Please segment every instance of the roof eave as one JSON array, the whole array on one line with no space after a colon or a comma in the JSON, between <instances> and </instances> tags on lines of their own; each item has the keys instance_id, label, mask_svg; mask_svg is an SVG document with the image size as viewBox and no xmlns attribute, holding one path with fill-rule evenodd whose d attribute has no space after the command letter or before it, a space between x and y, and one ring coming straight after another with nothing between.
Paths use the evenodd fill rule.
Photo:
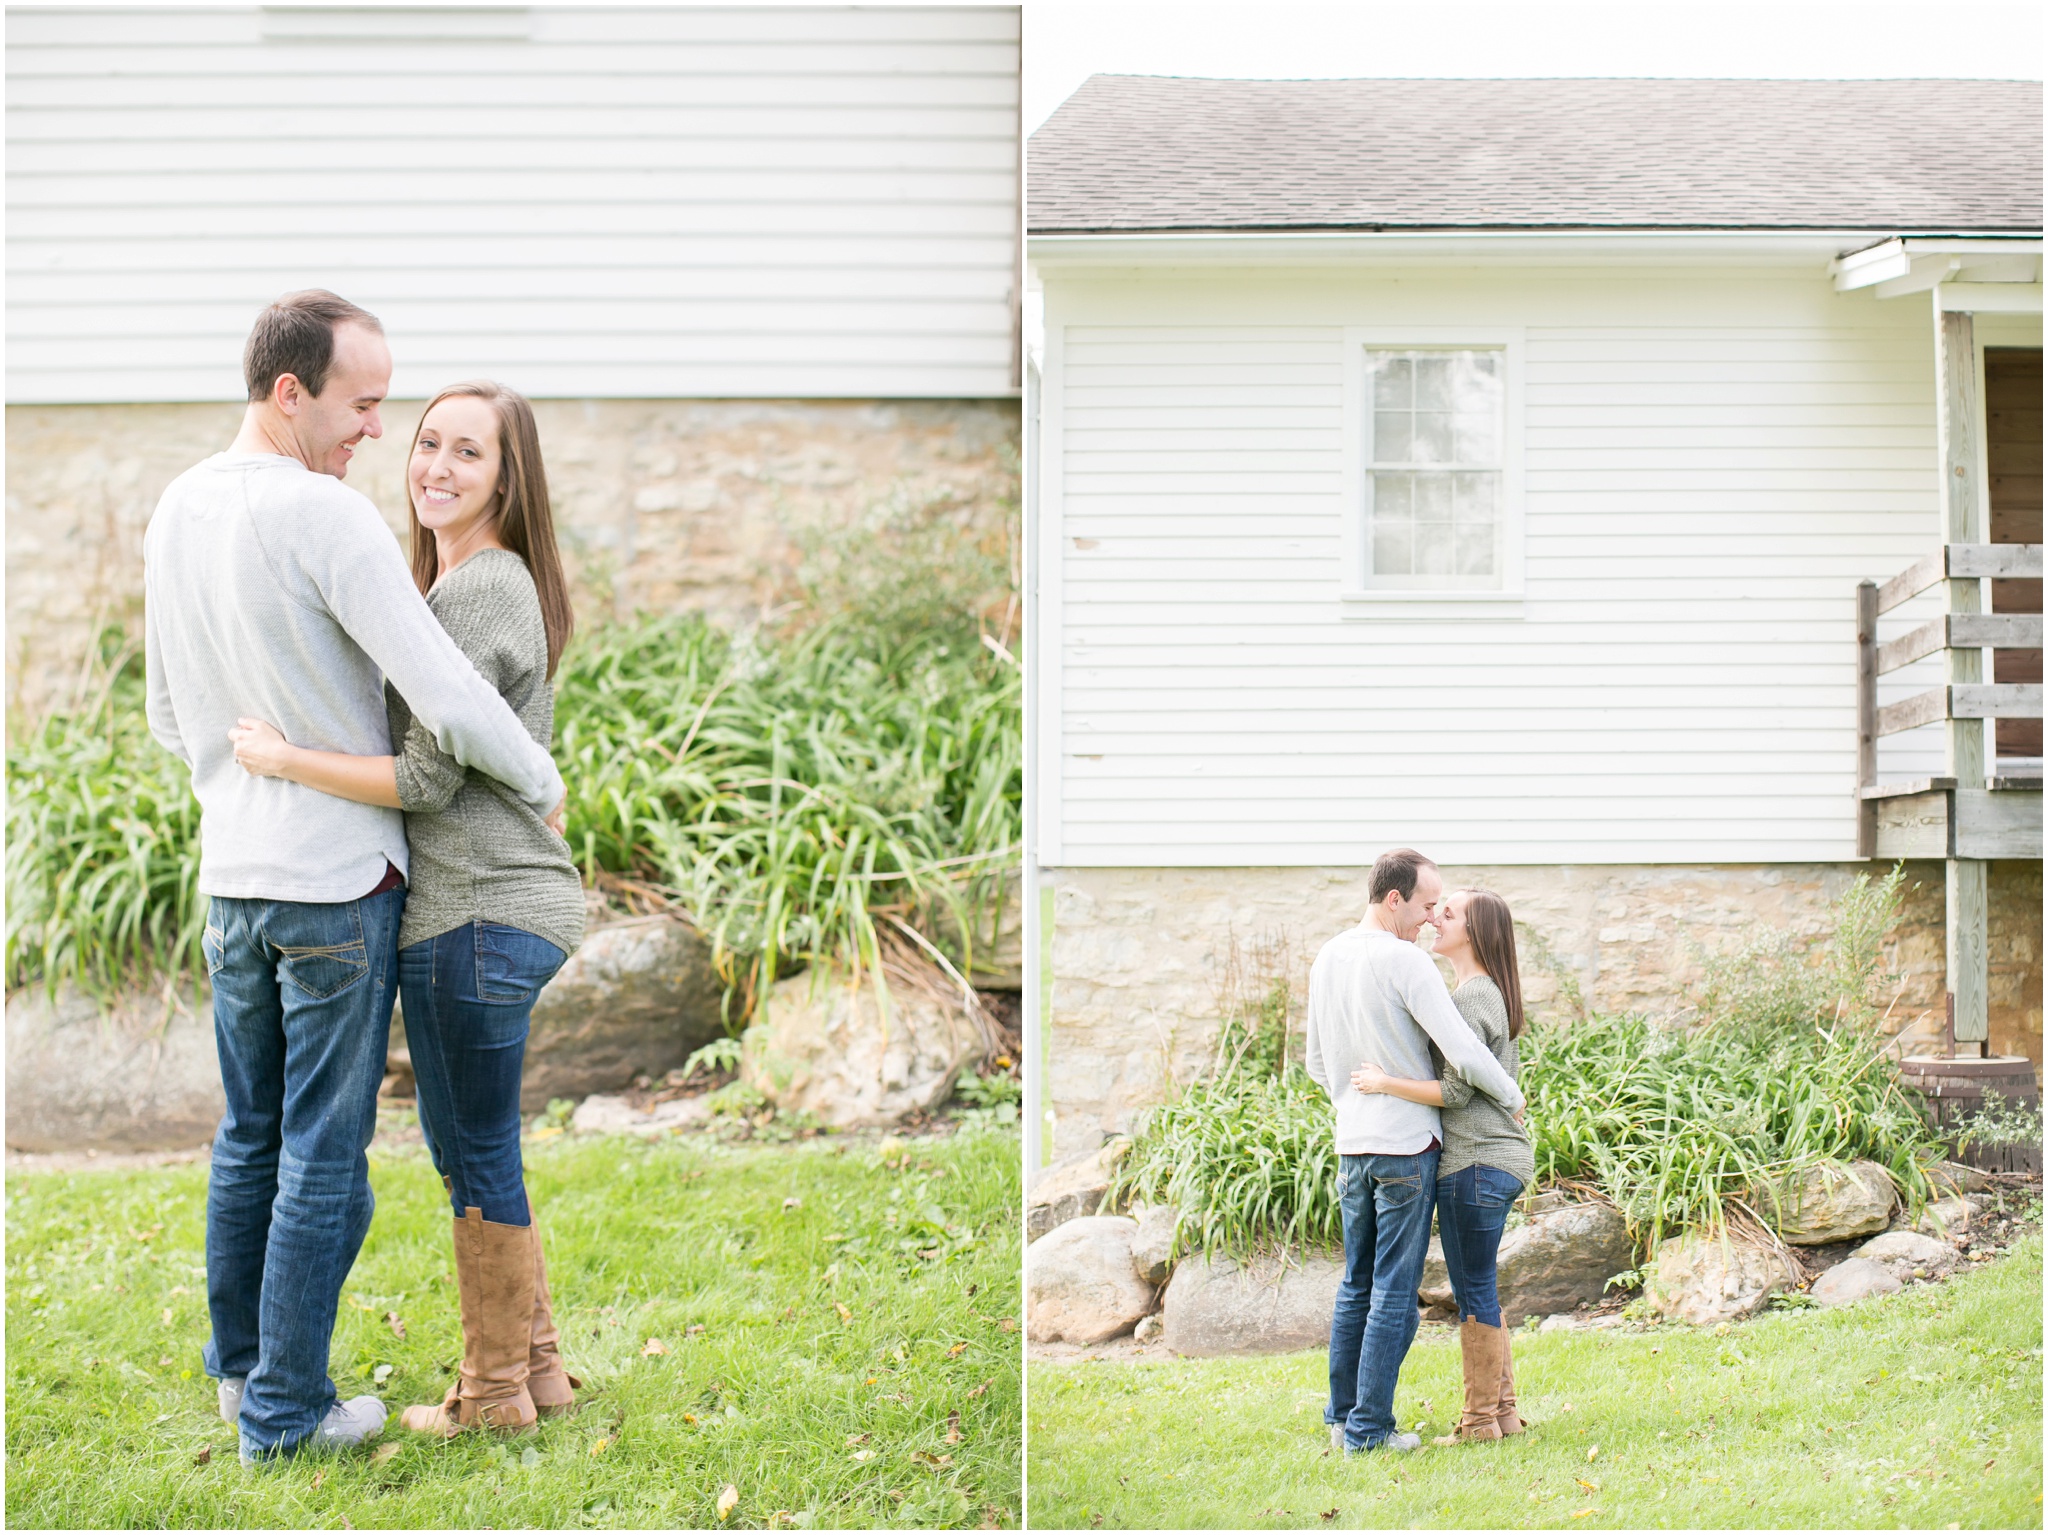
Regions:
<instances>
[{"instance_id":1,"label":"roof eave","mask_svg":"<svg viewBox=\"0 0 2048 1535\"><path fill-rule=\"evenodd\" d=\"M1475 226L1175 229L1034 228L1027 234L1028 251L1036 265L1064 267L1187 265L1326 265L1450 256L1486 264L1573 261L1636 263L1709 258L1717 263L1772 264L1835 261L1839 256L1898 239L1994 241L2016 250L2040 250L2041 229L1887 227L1581 226L1577 227Z\"/></svg>"}]
</instances>

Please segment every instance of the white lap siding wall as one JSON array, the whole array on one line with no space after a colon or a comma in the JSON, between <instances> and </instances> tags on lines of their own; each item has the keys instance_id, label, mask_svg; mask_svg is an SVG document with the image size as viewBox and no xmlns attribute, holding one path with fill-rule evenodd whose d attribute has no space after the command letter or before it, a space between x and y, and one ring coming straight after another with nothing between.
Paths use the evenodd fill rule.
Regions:
<instances>
[{"instance_id":1,"label":"white lap siding wall","mask_svg":"<svg viewBox=\"0 0 2048 1535\"><path fill-rule=\"evenodd\" d=\"M1042 866L1136 868L1355 865L1401 843L1465 864L1781 863L1855 856L1855 582L1899 572L1938 542L1930 316L1926 304L1832 293L1822 270L1310 271L1146 273L1142 279L1047 271L1040 643L1055 704L1036 765ZM1526 599L1514 617L1349 617L1338 596L1346 496L1343 466L1345 327L1512 327L1523 343ZM1881 778L1940 772L1937 731L1886 740ZM1885 702L1940 680L1924 663L1885 679ZM1919 623L1933 596L1887 617L1884 638Z\"/></svg>"},{"instance_id":2,"label":"white lap siding wall","mask_svg":"<svg viewBox=\"0 0 2048 1535\"><path fill-rule=\"evenodd\" d=\"M421 397L454 378L494 375L538 398L988 398L1016 393L1013 292L1017 273L1019 11L1007 7L557 6L19 6L8 9L8 396L14 404L234 400L241 347L254 309L286 289L327 285L380 314L395 344L397 396Z\"/></svg>"}]
</instances>

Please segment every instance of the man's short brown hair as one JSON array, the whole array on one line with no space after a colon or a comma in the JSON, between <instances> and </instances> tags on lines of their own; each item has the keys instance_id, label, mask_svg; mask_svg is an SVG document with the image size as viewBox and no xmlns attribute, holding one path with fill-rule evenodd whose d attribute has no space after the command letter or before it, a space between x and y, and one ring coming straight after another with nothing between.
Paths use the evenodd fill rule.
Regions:
<instances>
[{"instance_id":1,"label":"man's short brown hair","mask_svg":"<svg viewBox=\"0 0 2048 1535\"><path fill-rule=\"evenodd\" d=\"M1389 892L1398 892L1404 901L1412 899L1423 867L1436 868L1434 861L1412 849L1398 849L1380 854L1372 868L1369 887L1371 905L1378 906Z\"/></svg>"},{"instance_id":2,"label":"man's short brown hair","mask_svg":"<svg viewBox=\"0 0 2048 1535\"><path fill-rule=\"evenodd\" d=\"M286 374L296 377L309 394L317 397L323 390L333 358L335 328L352 323L382 334L382 325L374 315L328 291L315 289L287 294L266 307L258 317L245 346L244 370L249 399L253 402L268 398L277 379Z\"/></svg>"}]
</instances>

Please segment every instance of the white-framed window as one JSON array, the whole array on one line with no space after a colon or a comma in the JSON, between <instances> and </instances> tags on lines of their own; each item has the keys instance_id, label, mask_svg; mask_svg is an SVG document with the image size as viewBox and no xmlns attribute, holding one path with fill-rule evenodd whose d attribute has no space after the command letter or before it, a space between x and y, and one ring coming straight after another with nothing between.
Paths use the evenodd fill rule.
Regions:
<instances>
[{"instance_id":1,"label":"white-framed window","mask_svg":"<svg viewBox=\"0 0 2048 1535\"><path fill-rule=\"evenodd\" d=\"M1413 616L1422 611L1514 613L1522 596L1520 336L1509 331L1355 331L1346 334L1346 528L1342 593L1348 613Z\"/></svg>"}]
</instances>

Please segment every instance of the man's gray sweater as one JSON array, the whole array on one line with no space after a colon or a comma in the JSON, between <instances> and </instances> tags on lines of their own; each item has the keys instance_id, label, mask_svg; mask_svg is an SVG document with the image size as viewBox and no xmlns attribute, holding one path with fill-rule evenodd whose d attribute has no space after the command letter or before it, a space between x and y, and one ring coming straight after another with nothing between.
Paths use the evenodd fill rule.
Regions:
<instances>
[{"instance_id":1,"label":"man's gray sweater","mask_svg":"<svg viewBox=\"0 0 2048 1535\"><path fill-rule=\"evenodd\" d=\"M1433 961L1418 948L1368 920L1325 943L1311 969L1307 1037L1307 1071L1330 1094L1335 1108L1337 1149L1342 1154L1416 1155L1441 1135L1438 1109L1385 1094L1361 1094L1350 1085L1350 1073L1368 1060L1390 1076L1426 1081L1438 1076L1428 1049L1432 1041L1472 1085L1512 1112L1524 1106L1524 1095L1457 1010Z\"/></svg>"},{"instance_id":2,"label":"man's gray sweater","mask_svg":"<svg viewBox=\"0 0 2048 1535\"><path fill-rule=\"evenodd\" d=\"M189 765L202 812L199 889L207 895L314 902L352 901L377 886L388 860L403 873L409 865L400 811L353 803L284 780L253 776L236 764L227 733L242 715L266 720L294 745L361 756L391 754L382 682L387 675L450 756L499 780L544 815L562 798L562 781L549 756L443 630L418 592L396 543L366 496L289 458L221 453L182 474L162 496L144 538L149 726L157 739Z\"/></svg>"}]
</instances>

